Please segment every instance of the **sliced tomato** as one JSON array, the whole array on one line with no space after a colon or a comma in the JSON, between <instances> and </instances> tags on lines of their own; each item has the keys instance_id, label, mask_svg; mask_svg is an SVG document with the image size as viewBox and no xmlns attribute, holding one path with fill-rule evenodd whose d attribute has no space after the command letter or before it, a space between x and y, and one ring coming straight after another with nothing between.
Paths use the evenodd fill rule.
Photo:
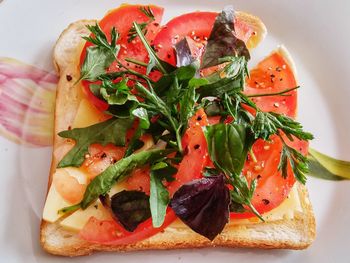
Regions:
<instances>
[{"instance_id":1,"label":"sliced tomato","mask_svg":"<svg viewBox=\"0 0 350 263\"><path fill-rule=\"evenodd\" d=\"M150 193L150 170L149 166L145 166L145 167L135 169L128 177L125 181L125 187L129 190L135 190L142 191L149 195Z\"/></svg>"},{"instance_id":2,"label":"sliced tomato","mask_svg":"<svg viewBox=\"0 0 350 263\"><path fill-rule=\"evenodd\" d=\"M288 169L288 176L283 179L281 172L277 170L280 160L280 155L282 147L282 143L279 137L273 135L270 142L266 142L262 140L258 140L253 146L253 151L256 158L256 162L249 158L245 164L243 172L249 182L256 178L258 182L258 186L254 194L252 201L253 206L261 213L265 213L280 205L285 200L296 181L295 177L289 164ZM305 154L307 153L308 143L296 139L290 145ZM248 212L244 213L231 213L231 218L245 218L254 217L253 213Z\"/></svg>"},{"instance_id":3,"label":"sliced tomato","mask_svg":"<svg viewBox=\"0 0 350 263\"><path fill-rule=\"evenodd\" d=\"M75 204L80 202L83 198L87 185L85 184L80 184L78 180L67 172L63 170L62 169L59 173L55 173L54 179L54 183L55 187L58 192L64 199L72 204Z\"/></svg>"},{"instance_id":4,"label":"sliced tomato","mask_svg":"<svg viewBox=\"0 0 350 263\"><path fill-rule=\"evenodd\" d=\"M162 226L158 228L153 227L151 218L142 223L132 232L128 232L121 226L113 220L99 220L94 217L91 217L79 234L81 238L88 241L93 243L113 245L123 245L132 244L150 237L157 233L162 231L173 222L176 218L175 213L169 208L166 214L164 222Z\"/></svg>"},{"instance_id":5,"label":"sliced tomato","mask_svg":"<svg viewBox=\"0 0 350 263\"><path fill-rule=\"evenodd\" d=\"M215 21L215 19L218 13L214 12L193 12L176 17L171 20L164 26L162 28L154 39L154 46L159 57L164 60L173 65L176 65L176 57L174 47L175 44L187 36L193 38L198 43L204 46L209 36ZM236 19L235 26L237 37L246 42L254 32L249 26L239 19Z\"/></svg>"},{"instance_id":6,"label":"sliced tomato","mask_svg":"<svg viewBox=\"0 0 350 263\"><path fill-rule=\"evenodd\" d=\"M253 198L252 203L260 213L265 213L280 205L288 195L296 180L290 167L288 169L288 174L287 178L283 178L278 168L282 147L282 143L279 137L273 136L269 143L259 139L253 146L253 151L256 158L256 162L249 158L245 164L243 173L249 181L255 178L258 180L258 185ZM275 93L290 88L294 88L297 84L291 68L283 56L278 52L274 52L258 64L250 73L250 77L247 82L248 86L245 90L246 95L268 93ZM297 92L295 90L288 93L288 96L273 96L252 98L262 111L271 111L287 115L295 118L297 101ZM308 143L295 139L293 143L286 140L291 146L305 154L307 153ZM254 216L253 213L231 213L231 218L248 218Z\"/></svg>"},{"instance_id":7,"label":"sliced tomato","mask_svg":"<svg viewBox=\"0 0 350 263\"><path fill-rule=\"evenodd\" d=\"M280 92L284 90L296 87L297 83L292 69L284 57L278 52L274 52L258 64L256 68L250 71L250 77L247 81L247 86L244 92L248 95L254 94L273 93ZM284 114L291 117L295 117L297 108L297 91L295 90L288 93L288 96L279 96L257 97L252 99L257 105L260 108L264 111L272 111L278 113Z\"/></svg>"},{"instance_id":8,"label":"sliced tomato","mask_svg":"<svg viewBox=\"0 0 350 263\"><path fill-rule=\"evenodd\" d=\"M99 144L93 144L89 146L89 153L86 157L84 162L82 166L85 170L89 176L90 181L91 180L101 173L111 165L119 160L123 157L125 153L126 147L120 147L110 144L103 146Z\"/></svg>"},{"instance_id":9,"label":"sliced tomato","mask_svg":"<svg viewBox=\"0 0 350 263\"><path fill-rule=\"evenodd\" d=\"M118 56L118 60L130 68L142 73L145 73L145 68L125 61L126 58L132 58L144 62L148 62L148 53L138 37L130 42L128 40L128 34L133 25L133 22L141 23L148 22L149 18L141 10L142 7L150 7L154 15L155 20L146 27L147 32L146 37L151 44L155 35L158 33L164 9L153 5L146 6L138 5L122 5L122 6L109 12L99 23L100 27L110 41L110 33L112 28L115 27L120 36L117 43L121 46ZM91 101L99 110L104 111L108 108L108 104L96 97L94 95L91 91L89 85L92 84L88 81L82 81L84 92ZM86 49L93 44L87 42L82 51L80 59L81 66L86 56ZM114 62L107 71L114 72L120 70L118 64Z\"/></svg>"},{"instance_id":10,"label":"sliced tomato","mask_svg":"<svg viewBox=\"0 0 350 263\"><path fill-rule=\"evenodd\" d=\"M171 196L176 192L176 190L184 184L192 180L202 177L202 172L208 161L208 149L205 137L203 132L202 127L208 125L207 117L203 109L199 109L194 116L190 118L189 122L189 126L183 137L182 142L182 146L185 152L185 155L179 165L177 174L175 176L175 181L168 186L168 190Z\"/></svg>"}]
</instances>

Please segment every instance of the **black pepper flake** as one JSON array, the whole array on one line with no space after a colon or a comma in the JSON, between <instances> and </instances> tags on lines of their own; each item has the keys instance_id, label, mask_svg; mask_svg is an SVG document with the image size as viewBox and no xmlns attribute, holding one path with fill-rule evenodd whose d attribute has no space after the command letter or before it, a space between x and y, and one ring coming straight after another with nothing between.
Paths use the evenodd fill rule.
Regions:
<instances>
[{"instance_id":1,"label":"black pepper flake","mask_svg":"<svg viewBox=\"0 0 350 263\"><path fill-rule=\"evenodd\" d=\"M268 205L270 202L270 201L266 199L262 199L262 203L263 201L264 205Z\"/></svg>"},{"instance_id":2,"label":"black pepper flake","mask_svg":"<svg viewBox=\"0 0 350 263\"><path fill-rule=\"evenodd\" d=\"M257 177L258 180L262 177L259 173L259 175Z\"/></svg>"},{"instance_id":3,"label":"black pepper flake","mask_svg":"<svg viewBox=\"0 0 350 263\"><path fill-rule=\"evenodd\" d=\"M167 54L167 58L170 59L171 57L171 55L169 54Z\"/></svg>"},{"instance_id":4,"label":"black pepper flake","mask_svg":"<svg viewBox=\"0 0 350 263\"><path fill-rule=\"evenodd\" d=\"M283 71L282 70L282 68L280 67L276 67L276 71L279 72Z\"/></svg>"},{"instance_id":5,"label":"black pepper flake","mask_svg":"<svg viewBox=\"0 0 350 263\"><path fill-rule=\"evenodd\" d=\"M281 81L283 81L283 78L278 79Z\"/></svg>"},{"instance_id":6,"label":"black pepper flake","mask_svg":"<svg viewBox=\"0 0 350 263\"><path fill-rule=\"evenodd\" d=\"M159 25L159 23L155 23L157 22L153 23L154 26L158 27Z\"/></svg>"},{"instance_id":7,"label":"black pepper flake","mask_svg":"<svg viewBox=\"0 0 350 263\"><path fill-rule=\"evenodd\" d=\"M73 79L71 75L66 75L66 77L67 81L71 81Z\"/></svg>"},{"instance_id":8,"label":"black pepper flake","mask_svg":"<svg viewBox=\"0 0 350 263\"><path fill-rule=\"evenodd\" d=\"M202 120L202 116L198 115L200 116L197 116L197 121L201 121Z\"/></svg>"},{"instance_id":9,"label":"black pepper flake","mask_svg":"<svg viewBox=\"0 0 350 263\"><path fill-rule=\"evenodd\" d=\"M95 207L93 208L98 209L98 205L97 204L93 206Z\"/></svg>"},{"instance_id":10,"label":"black pepper flake","mask_svg":"<svg viewBox=\"0 0 350 263\"><path fill-rule=\"evenodd\" d=\"M187 155L189 151L187 146L184 150L184 155Z\"/></svg>"},{"instance_id":11,"label":"black pepper flake","mask_svg":"<svg viewBox=\"0 0 350 263\"><path fill-rule=\"evenodd\" d=\"M194 147L195 150L199 149L200 147L199 143L198 145L197 143Z\"/></svg>"},{"instance_id":12,"label":"black pepper flake","mask_svg":"<svg viewBox=\"0 0 350 263\"><path fill-rule=\"evenodd\" d=\"M68 126L68 130L71 130L73 128L70 126Z\"/></svg>"},{"instance_id":13,"label":"black pepper flake","mask_svg":"<svg viewBox=\"0 0 350 263\"><path fill-rule=\"evenodd\" d=\"M106 158L107 157L106 153L103 153L101 156L101 158Z\"/></svg>"}]
</instances>

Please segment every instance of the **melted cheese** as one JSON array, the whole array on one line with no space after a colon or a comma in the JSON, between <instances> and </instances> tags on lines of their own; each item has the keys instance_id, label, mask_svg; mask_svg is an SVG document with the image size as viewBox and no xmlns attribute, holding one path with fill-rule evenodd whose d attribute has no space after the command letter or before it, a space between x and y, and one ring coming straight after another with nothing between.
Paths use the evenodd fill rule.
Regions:
<instances>
[{"instance_id":1,"label":"melted cheese","mask_svg":"<svg viewBox=\"0 0 350 263\"><path fill-rule=\"evenodd\" d=\"M100 220L112 220L111 216L107 210L103 207L102 203L98 200L92 204L87 208L84 210L80 209L75 212L60 222L60 225L68 229L76 231L80 231L92 216Z\"/></svg>"},{"instance_id":2,"label":"melted cheese","mask_svg":"<svg viewBox=\"0 0 350 263\"><path fill-rule=\"evenodd\" d=\"M67 201L60 195L55 186L54 181L56 176L61 173L69 174L71 176L77 179L80 184L87 184L87 179L86 174L79 169L73 167L63 168L57 169L53 175L53 181L51 184L47 197L43 213L43 219L49 222L55 222L64 215L57 212L63 208L72 205L71 203Z\"/></svg>"},{"instance_id":3,"label":"melted cheese","mask_svg":"<svg viewBox=\"0 0 350 263\"><path fill-rule=\"evenodd\" d=\"M93 125L103 121L107 119L109 117L98 110L86 99L82 99L79 105L79 107L75 118L73 123L72 128L81 128Z\"/></svg>"},{"instance_id":4,"label":"melted cheese","mask_svg":"<svg viewBox=\"0 0 350 263\"><path fill-rule=\"evenodd\" d=\"M63 208L72 205L64 199L62 197L57 191L54 184L52 183L46 200L44 209L43 214L43 218L44 220L52 223L58 220L63 214L58 213L59 210Z\"/></svg>"},{"instance_id":5,"label":"melted cheese","mask_svg":"<svg viewBox=\"0 0 350 263\"><path fill-rule=\"evenodd\" d=\"M86 209L84 210L80 209L64 219L64 220L60 222L60 225L68 229L72 230L77 231L81 230L88 221L90 217L94 217L100 220L111 220L112 218L109 212L103 207L102 203L98 200L95 202ZM109 193L110 197L117 193L125 189L124 184L120 183L113 186Z\"/></svg>"}]
</instances>

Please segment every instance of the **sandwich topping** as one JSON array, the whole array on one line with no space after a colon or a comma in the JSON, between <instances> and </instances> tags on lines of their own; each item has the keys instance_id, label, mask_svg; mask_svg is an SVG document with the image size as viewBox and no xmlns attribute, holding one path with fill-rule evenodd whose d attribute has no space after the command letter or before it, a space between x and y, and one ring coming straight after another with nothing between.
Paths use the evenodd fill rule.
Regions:
<instances>
[{"instance_id":1,"label":"sandwich topping","mask_svg":"<svg viewBox=\"0 0 350 263\"><path fill-rule=\"evenodd\" d=\"M254 29L242 21L230 5L220 13L206 12L189 13L170 20L166 25L160 26L163 9L155 6L125 5L107 14L98 24L87 26L92 35L83 38L87 41L81 54L80 67L81 75L74 88L82 87L86 101L102 116L103 121L86 127L75 127L58 133L72 145L59 161L51 188L65 197L58 211L50 211L45 218L54 221L65 215L79 213L84 210L92 211L79 235L87 241L105 244L129 244L148 238L163 230L178 218L194 231L210 240L220 234L229 221L254 217L261 221L265 220L264 214L279 206L286 198L297 181L302 184L306 183L308 142L313 136L304 130L301 124L295 121L298 86L292 69L281 50L275 51L249 71L248 62L251 56L248 47L253 47L256 36ZM79 180L80 171L87 175L85 180ZM77 185L75 193L70 196L72 185ZM72 219L68 216L62 220L63 224Z\"/></svg>"}]
</instances>

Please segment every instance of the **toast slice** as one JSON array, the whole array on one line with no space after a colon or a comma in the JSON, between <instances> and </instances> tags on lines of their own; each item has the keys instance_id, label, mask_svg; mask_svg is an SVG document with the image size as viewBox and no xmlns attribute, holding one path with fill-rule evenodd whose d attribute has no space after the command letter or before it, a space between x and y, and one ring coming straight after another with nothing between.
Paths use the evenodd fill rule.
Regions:
<instances>
[{"instance_id":1,"label":"toast slice","mask_svg":"<svg viewBox=\"0 0 350 263\"><path fill-rule=\"evenodd\" d=\"M308 247L315 238L315 220L306 188L298 183L297 192L300 201L301 211L295 212L292 218L285 218L270 222L258 222L246 224L235 224L229 223L221 234L211 242L177 221L163 231L152 237L137 243L125 245L109 245L93 244L79 238L77 233L64 228L59 224L60 220L53 223L42 221L40 239L42 247L49 253L66 256L74 256L87 255L97 251L125 251L155 249L166 249L212 247L218 246L225 247L276 248L301 249ZM48 185L49 189L52 182L52 177L63 152L69 151L64 145L64 139L59 137L57 133L70 127L75 119L80 101L84 96L79 85L73 85L80 76L79 69L79 58L84 42L80 37L89 33L85 26L89 24L94 24L95 20L81 20L72 24L62 33L57 42L54 51L54 64L60 77L57 90L53 154L50 175ZM265 27L261 21L255 17L239 11L237 15L253 26L256 32L254 40L248 45L252 48L262 40L266 33Z\"/></svg>"}]
</instances>

